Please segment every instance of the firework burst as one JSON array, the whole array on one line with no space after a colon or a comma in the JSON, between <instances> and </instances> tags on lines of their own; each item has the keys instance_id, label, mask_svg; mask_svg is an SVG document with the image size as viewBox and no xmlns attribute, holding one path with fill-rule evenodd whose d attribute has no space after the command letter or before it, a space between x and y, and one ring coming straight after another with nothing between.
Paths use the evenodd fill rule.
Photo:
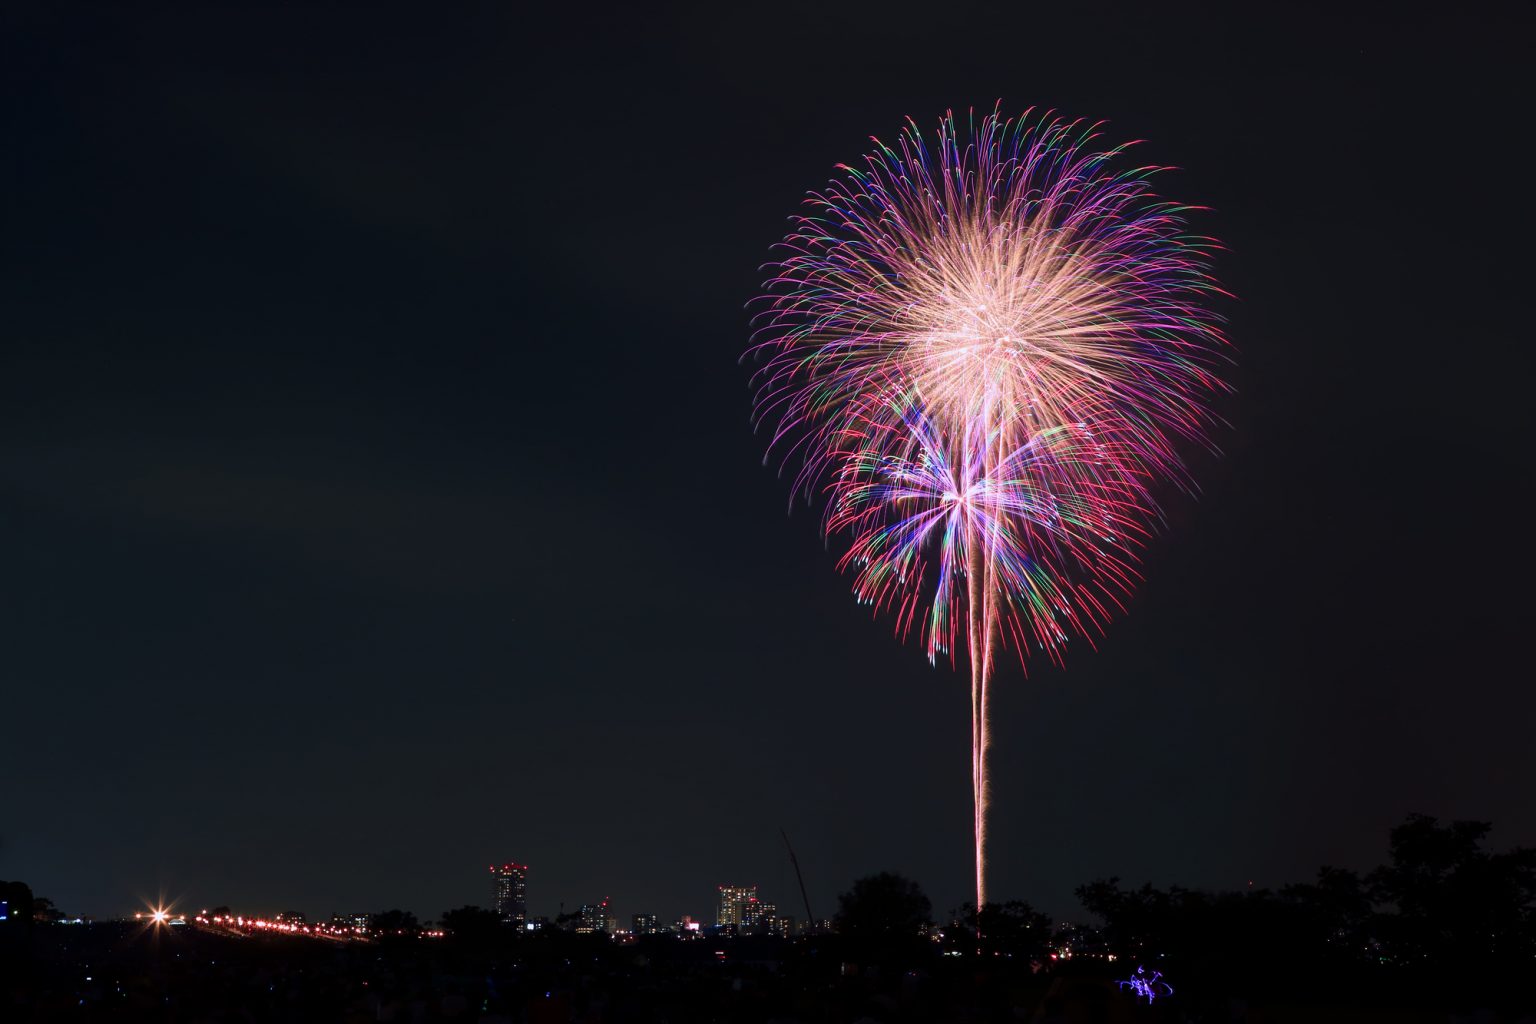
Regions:
<instances>
[{"instance_id":1,"label":"firework burst","mask_svg":"<svg viewBox=\"0 0 1536 1024\"><path fill-rule=\"evenodd\" d=\"M838 568L854 572L854 590L861 603L896 611L898 632L905 636L918 627L931 662L956 653L957 623L964 623L970 567L976 561L989 567L1000 608L999 620L1018 649L1058 650L1069 634L1102 622L1135 578L1127 552L1145 531L1140 512L1147 502L1144 489L1116 450L1081 423L1047 427L1021 439L1005 432L995 419L977 416L948 424L928 414L911 394L895 393L853 419L855 428L844 433L845 446L830 451L836 474L828 483L825 530L852 538Z\"/></svg>"},{"instance_id":2,"label":"firework burst","mask_svg":"<svg viewBox=\"0 0 1536 1024\"><path fill-rule=\"evenodd\" d=\"M919 634L932 661L965 652L972 680L977 907L984 906L989 690L998 648L1011 647L1024 662L1035 652L1059 662L1069 638L1099 633L1136 582L1136 549L1159 518L1153 491L1165 482L1188 487L1179 447L1207 436L1225 341L1206 303L1220 290L1209 273L1216 242L1186 230L1186 208L1153 193L1154 166L1119 168L1128 147L1101 145L1097 125L1029 115L1007 120L995 112L961 133L952 114L941 121L933 146L910 121L893 148L883 144L807 200L771 269L752 347L757 423L771 429L770 453L797 464L794 492L825 499L825 532L849 539L840 567L851 573L859 602L894 613L898 635Z\"/></svg>"}]
</instances>

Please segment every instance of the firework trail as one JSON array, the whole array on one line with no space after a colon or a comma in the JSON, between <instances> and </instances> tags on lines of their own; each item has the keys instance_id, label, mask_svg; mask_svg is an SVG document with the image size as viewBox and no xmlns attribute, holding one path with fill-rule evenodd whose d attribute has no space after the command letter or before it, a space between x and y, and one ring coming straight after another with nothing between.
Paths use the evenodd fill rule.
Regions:
<instances>
[{"instance_id":1,"label":"firework trail","mask_svg":"<svg viewBox=\"0 0 1536 1024\"><path fill-rule=\"evenodd\" d=\"M1000 647L1060 662L1071 636L1093 640L1135 585L1137 548L1159 519L1153 489L1167 482L1188 487L1179 447L1204 441L1215 421L1207 406L1225 356L1219 320L1203 307L1220 290L1208 271L1217 242L1186 231L1185 208L1157 198L1149 184L1158 167L1115 169L1128 147L1098 144L1098 125L1030 115L1005 120L995 111L962 135L951 114L942 120L933 146L910 121L894 149L879 142L860 167L839 165L842 176L811 196L783 243L759 307L753 344L756 423L770 430L769 452L798 465L792 492L825 501L825 533L849 539L839 567L851 573L859 602L894 614L898 636L919 635L932 662L964 651L972 682L972 772L978 909L984 905L990 686Z\"/></svg>"}]
</instances>

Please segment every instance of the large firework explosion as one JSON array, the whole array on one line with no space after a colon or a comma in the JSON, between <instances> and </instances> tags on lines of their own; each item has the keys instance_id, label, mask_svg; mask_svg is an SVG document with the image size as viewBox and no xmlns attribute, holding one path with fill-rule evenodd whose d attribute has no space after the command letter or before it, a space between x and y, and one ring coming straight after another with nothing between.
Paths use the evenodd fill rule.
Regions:
<instances>
[{"instance_id":1,"label":"large firework explosion","mask_svg":"<svg viewBox=\"0 0 1536 1024\"><path fill-rule=\"evenodd\" d=\"M839 165L842 176L807 198L808 212L794 219L761 301L752 348L757 423L771 427L770 456L797 463L794 492L824 499L826 534L849 539L840 567L852 573L859 602L894 612L898 636L919 633L931 661L964 653L971 673L977 907L984 906L989 691L999 649L1012 648L1022 664L1039 653L1060 664L1068 639L1098 634L1136 583L1137 548L1160 517L1153 493L1160 485L1188 486L1179 448L1206 439L1225 341L1206 300L1220 291L1209 272L1215 240L1186 232L1187 208L1160 199L1150 187L1158 167L1117 168L1129 146L1103 146L1096 124L1031 115L1006 120L995 111L961 133L952 114L941 120L933 148L910 120L894 150L878 141L862 167Z\"/></svg>"}]
</instances>

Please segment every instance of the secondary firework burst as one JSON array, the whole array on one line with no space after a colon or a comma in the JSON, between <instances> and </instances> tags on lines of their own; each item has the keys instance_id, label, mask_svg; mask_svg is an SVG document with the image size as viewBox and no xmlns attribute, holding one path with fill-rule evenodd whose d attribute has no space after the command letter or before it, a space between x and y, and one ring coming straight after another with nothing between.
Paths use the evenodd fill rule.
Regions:
<instances>
[{"instance_id":1,"label":"secondary firework burst","mask_svg":"<svg viewBox=\"0 0 1536 1024\"><path fill-rule=\"evenodd\" d=\"M878 141L861 166L839 165L841 176L811 195L780 248L758 311L753 345L756 421L770 431L769 455L795 465L794 493L825 499L825 530L849 543L841 562L861 603L893 612L899 636L920 635L931 660L965 658L971 675L977 907L984 906L990 690L999 650L1060 662L1069 639L1099 634L1136 582L1137 549L1160 518L1154 494L1161 486L1189 487L1181 450L1205 441L1215 420L1208 407L1226 357L1220 322L1206 307L1219 288L1209 270L1217 242L1187 230L1189 208L1159 198L1151 184L1160 167L1125 165L1128 147L1102 144L1099 125L1029 114L1009 120L996 111L962 131L949 114L931 141L910 121L893 148Z\"/></svg>"},{"instance_id":2,"label":"secondary firework burst","mask_svg":"<svg viewBox=\"0 0 1536 1024\"><path fill-rule=\"evenodd\" d=\"M998 619L1016 648L1058 649L1072 631L1104 620L1118 592L1128 589L1135 571L1119 550L1145 532L1138 513L1146 498L1139 477L1128 472L1116 450L1081 424L1056 425L1017 439L984 416L947 422L928 413L912 391L894 392L855 414L854 428L843 433L845 445L830 452L837 472L828 483L825 529L851 540L838 566L854 573L854 590L862 604L896 611L898 633L920 632L931 662L953 657L966 640L956 632L965 619L971 565L983 563L995 577L992 590L1008 606ZM1068 593L1065 581L1080 577L1099 592Z\"/></svg>"}]
</instances>

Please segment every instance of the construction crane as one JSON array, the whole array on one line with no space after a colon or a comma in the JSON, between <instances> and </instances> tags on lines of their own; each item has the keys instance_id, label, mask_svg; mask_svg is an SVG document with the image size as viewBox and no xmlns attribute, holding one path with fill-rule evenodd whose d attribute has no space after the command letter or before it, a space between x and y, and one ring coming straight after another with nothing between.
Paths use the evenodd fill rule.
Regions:
<instances>
[{"instance_id":1,"label":"construction crane","mask_svg":"<svg viewBox=\"0 0 1536 1024\"><path fill-rule=\"evenodd\" d=\"M780 831L783 838L796 875L801 893L807 919L807 931L814 930L816 920L812 912L797 857L788 839L787 834L781 825Z\"/></svg>"}]
</instances>

